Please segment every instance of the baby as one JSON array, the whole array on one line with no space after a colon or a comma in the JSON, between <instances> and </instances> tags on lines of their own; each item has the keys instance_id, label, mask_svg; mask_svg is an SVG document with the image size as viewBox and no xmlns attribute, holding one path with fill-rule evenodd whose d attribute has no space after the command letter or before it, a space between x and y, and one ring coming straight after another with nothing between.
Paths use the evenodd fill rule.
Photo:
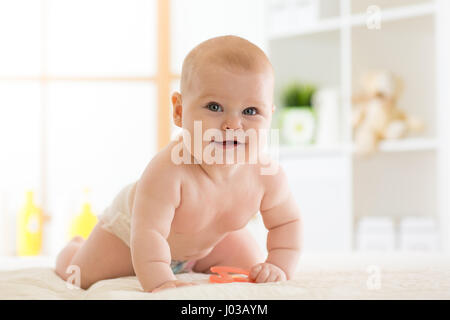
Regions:
<instances>
[{"instance_id":1,"label":"baby","mask_svg":"<svg viewBox=\"0 0 450 320\"><path fill-rule=\"evenodd\" d=\"M99 280L136 275L145 292L194 284L177 280L175 274L188 271L208 273L211 266L222 265L238 267L250 270L250 279L258 283L289 280L293 277L300 256L302 225L299 210L289 189L286 176L280 167L271 174L261 174L263 168L276 164L274 160L262 162L259 149L255 152L248 135L234 134L240 132L269 130L274 109L273 101L274 79L272 66L264 52L249 41L236 36L222 36L203 41L189 53L183 62L180 91L172 94L173 122L187 133L172 141L149 162L139 180L125 187L104 212L87 240L77 237L71 240L58 255L55 272L65 281L72 274L67 271L74 266L78 268L81 288L86 289ZM256 241L245 227L251 218L259 212L268 231L267 242L268 256L264 257ZM245 161L235 162L217 161L213 163L199 158L206 149L219 160L229 151L245 151ZM200 146L194 152L195 124L200 122L202 130L216 130L209 139L202 138ZM248 161L257 153L256 162ZM178 162L180 158L190 160Z\"/></svg>"}]
</instances>

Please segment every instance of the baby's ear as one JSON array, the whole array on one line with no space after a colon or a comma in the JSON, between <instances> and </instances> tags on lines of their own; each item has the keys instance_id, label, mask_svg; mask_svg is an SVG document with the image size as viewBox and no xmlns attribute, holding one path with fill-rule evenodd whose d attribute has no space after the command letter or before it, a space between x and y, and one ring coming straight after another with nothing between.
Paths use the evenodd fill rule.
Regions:
<instances>
[{"instance_id":1,"label":"baby's ear","mask_svg":"<svg viewBox=\"0 0 450 320\"><path fill-rule=\"evenodd\" d=\"M173 121L175 125L181 128L182 126L182 98L180 93L175 91L172 95L171 99L173 108Z\"/></svg>"}]
</instances>

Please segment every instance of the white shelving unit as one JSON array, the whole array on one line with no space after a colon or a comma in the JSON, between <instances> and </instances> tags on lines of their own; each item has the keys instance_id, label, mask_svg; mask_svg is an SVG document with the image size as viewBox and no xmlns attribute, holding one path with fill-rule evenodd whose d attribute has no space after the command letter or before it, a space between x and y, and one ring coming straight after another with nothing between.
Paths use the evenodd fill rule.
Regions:
<instances>
[{"instance_id":1,"label":"white shelving unit","mask_svg":"<svg viewBox=\"0 0 450 320\"><path fill-rule=\"evenodd\" d=\"M359 219L366 216L389 216L397 223L402 217L411 216L433 217L437 222L439 229L439 246L442 251L450 251L449 160L450 134L443 119L450 119L450 95L447 87L450 83L450 22L450 0L316 0L319 4L318 19L304 23L287 12L284 20L279 2L267 1L268 34L267 49L275 70L276 92L276 103L279 104L279 91L288 83L295 80L336 88L340 95L340 139L339 143L333 146L282 146L279 151L280 161L287 174L302 212L305 226L304 245L305 251L354 250L356 229ZM400 108L423 119L426 124L426 130L421 136L409 137L402 140L382 142L376 155L363 158L356 156L353 151L350 121L352 95L359 90L359 79L365 71L381 68L391 70L402 78L405 84L405 89L399 101ZM380 29L368 28L366 9L374 4L379 10Z\"/></svg>"}]
</instances>

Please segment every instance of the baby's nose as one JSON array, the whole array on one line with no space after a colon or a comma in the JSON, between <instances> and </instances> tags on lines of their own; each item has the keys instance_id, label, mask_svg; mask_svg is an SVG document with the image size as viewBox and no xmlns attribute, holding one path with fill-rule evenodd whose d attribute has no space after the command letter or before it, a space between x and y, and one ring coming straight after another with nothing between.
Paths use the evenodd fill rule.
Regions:
<instances>
[{"instance_id":1,"label":"baby's nose","mask_svg":"<svg viewBox=\"0 0 450 320\"><path fill-rule=\"evenodd\" d=\"M222 125L222 130L233 130L242 129L242 126L241 121L239 117L230 117L225 120Z\"/></svg>"}]
</instances>

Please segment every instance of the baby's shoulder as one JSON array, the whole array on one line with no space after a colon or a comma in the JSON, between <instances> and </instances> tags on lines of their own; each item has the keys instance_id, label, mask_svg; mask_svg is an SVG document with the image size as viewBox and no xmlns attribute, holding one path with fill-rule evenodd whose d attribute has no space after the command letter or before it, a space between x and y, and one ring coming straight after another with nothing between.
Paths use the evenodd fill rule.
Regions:
<instances>
[{"instance_id":1,"label":"baby's shoulder","mask_svg":"<svg viewBox=\"0 0 450 320\"><path fill-rule=\"evenodd\" d=\"M168 157L166 147L151 158L140 177L136 183L136 194L145 197L151 196L163 201L174 204L176 207L180 203L181 191L181 177L179 173L179 169L170 161L170 154Z\"/></svg>"},{"instance_id":2,"label":"baby's shoulder","mask_svg":"<svg viewBox=\"0 0 450 320\"><path fill-rule=\"evenodd\" d=\"M278 161L271 159L267 161L269 162L263 163L258 165L259 174L262 182L265 186L270 187L278 187L282 184L287 183L287 177L285 172L281 166Z\"/></svg>"},{"instance_id":3,"label":"baby's shoulder","mask_svg":"<svg viewBox=\"0 0 450 320\"><path fill-rule=\"evenodd\" d=\"M277 203L287 196L289 193L289 187L287 175L283 169L280 165L277 160L271 160L266 164L261 165L260 170L264 169L265 174L260 174L260 180L264 190L264 193L261 206L264 207L271 207L273 203Z\"/></svg>"},{"instance_id":4,"label":"baby's shoulder","mask_svg":"<svg viewBox=\"0 0 450 320\"><path fill-rule=\"evenodd\" d=\"M171 150L173 146L173 141L165 147L154 155L147 165L142 176L143 179L149 178L150 179L158 179L160 178L169 181L179 178L181 173L184 171L183 166L178 165L172 160L171 155Z\"/></svg>"},{"instance_id":5,"label":"baby's shoulder","mask_svg":"<svg viewBox=\"0 0 450 320\"><path fill-rule=\"evenodd\" d=\"M254 166L255 170L255 174L258 174L261 178L262 182L270 184L281 180L284 178L285 174L279 162L271 157L270 155L266 154L262 154L258 156L257 162Z\"/></svg>"}]
</instances>

